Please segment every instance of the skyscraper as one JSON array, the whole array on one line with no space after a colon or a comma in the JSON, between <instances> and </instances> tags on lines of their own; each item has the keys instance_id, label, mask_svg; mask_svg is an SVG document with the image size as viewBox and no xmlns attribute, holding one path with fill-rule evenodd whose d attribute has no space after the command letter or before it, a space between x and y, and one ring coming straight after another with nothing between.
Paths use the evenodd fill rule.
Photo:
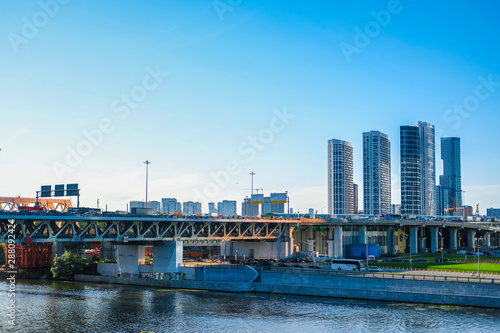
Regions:
<instances>
[{"instance_id":1,"label":"skyscraper","mask_svg":"<svg viewBox=\"0 0 500 333\"><path fill-rule=\"evenodd\" d=\"M408 215L408 214L417 215L421 214L422 208L422 198L421 173L420 134L418 126L400 126L400 157L401 161L400 165L401 169L401 214Z\"/></svg>"},{"instance_id":2,"label":"skyscraper","mask_svg":"<svg viewBox=\"0 0 500 333\"><path fill-rule=\"evenodd\" d=\"M441 198L442 202L437 205L443 207L443 211L446 208L451 208L462 207L461 173L460 137L447 137L445 138L441 138L441 157L443 164L443 175L440 176L440 186L446 189L446 194ZM441 215L447 215L446 213Z\"/></svg>"},{"instance_id":3,"label":"skyscraper","mask_svg":"<svg viewBox=\"0 0 500 333\"><path fill-rule=\"evenodd\" d=\"M390 148L390 141L387 135L378 131L363 132L363 182L364 214L389 214L391 211L391 171Z\"/></svg>"},{"instance_id":4,"label":"skyscraper","mask_svg":"<svg viewBox=\"0 0 500 333\"><path fill-rule=\"evenodd\" d=\"M350 142L334 139L328 141L328 214L353 214L354 208L353 179L353 148Z\"/></svg>"},{"instance_id":5,"label":"skyscraper","mask_svg":"<svg viewBox=\"0 0 500 333\"><path fill-rule=\"evenodd\" d=\"M436 182L435 167L435 130L434 125L424 122L419 121L418 125L420 130L421 150L421 168L422 170L421 175L422 193L421 191L422 199L422 215L435 215L435 209L433 197L433 192L435 189Z\"/></svg>"},{"instance_id":6,"label":"skyscraper","mask_svg":"<svg viewBox=\"0 0 500 333\"><path fill-rule=\"evenodd\" d=\"M400 131L401 149L401 213L413 215L435 215L435 210L433 196L435 189L435 129L433 125L425 122L419 122L417 126L401 126Z\"/></svg>"}]
</instances>

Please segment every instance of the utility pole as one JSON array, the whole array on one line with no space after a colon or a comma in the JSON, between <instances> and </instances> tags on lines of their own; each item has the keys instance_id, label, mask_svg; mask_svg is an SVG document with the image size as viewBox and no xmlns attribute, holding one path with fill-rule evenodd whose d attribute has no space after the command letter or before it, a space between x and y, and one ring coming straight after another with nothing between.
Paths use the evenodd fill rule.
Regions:
<instances>
[{"instance_id":1,"label":"utility pole","mask_svg":"<svg viewBox=\"0 0 500 333\"><path fill-rule=\"evenodd\" d=\"M253 178L255 174L253 171L249 173L251 176L251 193L253 196Z\"/></svg>"},{"instance_id":2,"label":"utility pole","mask_svg":"<svg viewBox=\"0 0 500 333\"><path fill-rule=\"evenodd\" d=\"M151 162L147 160L143 163L146 164L146 195L145 199L146 203L146 207L144 208L147 208L148 204L148 168L150 163L151 165Z\"/></svg>"}]
</instances>

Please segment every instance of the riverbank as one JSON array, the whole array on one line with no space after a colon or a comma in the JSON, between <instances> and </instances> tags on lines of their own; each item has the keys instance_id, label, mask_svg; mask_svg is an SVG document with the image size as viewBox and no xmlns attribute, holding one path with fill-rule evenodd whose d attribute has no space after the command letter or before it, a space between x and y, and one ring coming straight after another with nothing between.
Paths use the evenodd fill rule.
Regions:
<instances>
[{"instance_id":1,"label":"riverbank","mask_svg":"<svg viewBox=\"0 0 500 333\"><path fill-rule=\"evenodd\" d=\"M353 275L304 273L298 272L265 271L260 274L260 282L201 281L191 280L161 280L138 278L110 277L102 276L76 275L75 280L83 282L106 283L179 289L191 289L243 293L263 293L329 297L398 302L419 303L492 308L500 308L500 283L496 280L482 280L482 282L453 280L444 278L440 281L416 279L402 275L385 276L374 274L367 276L360 274Z\"/></svg>"}]
</instances>

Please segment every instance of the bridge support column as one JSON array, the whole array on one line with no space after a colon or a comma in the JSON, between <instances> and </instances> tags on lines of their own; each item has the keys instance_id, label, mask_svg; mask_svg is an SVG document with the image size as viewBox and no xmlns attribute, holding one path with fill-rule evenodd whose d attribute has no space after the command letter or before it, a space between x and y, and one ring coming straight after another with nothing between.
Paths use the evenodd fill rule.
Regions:
<instances>
[{"instance_id":1,"label":"bridge support column","mask_svg":"<svg viewBox=\"0 0 500 333\"><path fill-rule=\"evenodd\" d=\"M491 245L491 234L490 232L486 232L484 238L484 246L483 248L488 251L489 251L489 249Z\"/></svg>"},{"instance_id":2,"label":"bridge support column","mask_svg":"<svg viewBox=\"0 0 500 333\"><path fill-rule=\"evenodd\" d=\"M343 257L343 241L342 234L343 234L342 230L342 226L337 226L339 225L335 226L335 235L334 252L334 256L337 257Z\"/></svg>"},{"instance_id":3,"label":"bridge support column","mask_svg":"<svg viewBox=\"0 0 500 333\"><path fill-rule=\"evenodd\" d=\"M458 229L456 228L451 228L449 229L450 233L450 249L453 250L457 250L457 239Z\"/></svg>"},{"instance_id":4,"label":"bridge support column","mask_svg":"<svg viewBox=\"0 0 500 333\"><path fill-rule=\"evenodd\" d=\"M467 247L472 250L474 249L475 245L475 230L473 229L468 229L467 232Z\"/></svg>"},{"instance_id":5,"label":"bridge support column","mask_svg":"<svg viewBox=\"0 0 500 333\"><path fill-rule=\"evenodd\" d=\"M336 229L332 226L329 226L328 229L328 238L326 242L327 242L327 256L330 257L334 257L334 229Z\"/></svg>"},{"instance_id":6,"label":"bridge support column","mask_svg":"<svg viewBox=\"0 0 500 333\"><path fill-rule=\"evenodd\" d=\"M125 277L139 278L138 250L138 245L117 245L117 272L118 276Z\"/></svg>"},{"instance_id":7,"label":"bridge support column","mask_svg":"<svg viewBox=\"0 0 500 333\"><path fill-rule=\"evenodd\" d=\"M328 240L326 241L327 243L328 248L327 252L327 256L330 257L334 257L334 240Z\"/></svg>"},{"instance_id":8,"label":"bridge support column","mask_svg":"<svg viewBox=\"0 0 500 333\"><path fill-rule=\"evenodd\" d=\"M116 246L117 245L113 245L109 242L102 242L102 246L100 252L100 258L104 260L105 259L117 259Z\"/></svg>"},{"instance_id":9,"label":"bridge support column","mask_svg":"<svg viewBox=\"0 0 500 333\"><path fill-rule=\"evenodd\" d=\"M312 226L308 226L307 229L307 236L308 234L307 241L307 251L311 251L310 252L314 251L314 245L315 241L314 232L312 228Z\"/></svg>"},{"instance_id":10,"label":"bridge support column","mask_svg":"<svg viewBox=\"0 0 500 333\"><path fill-rule=\"evenodd\" d=\"M393 255L394 254L395 254L394 234L394 228L389 227L387 230L386 234L387 246L387 254Z\"/></svg>"},{"instance_id":11,"label":"bridge support column","mask_svg":"<svg viewBox=\"0 0 500 333\"><path fill-rule=\"evenodd\" d=\"M221 260L226 259L231 255L231 242L229 241L221 241L220 244L220 252Z\"/></svg>"},{"instance_id":12,"label":"bridge support column","mask_svg":"<svg viewBox=\"0 0 500 333\"><path fill-rule=\"evenodd\" d=\"M169 273L178 271L178 267L182 265L183 259L183 243L179 241L173 241L169 242L166 242L165 245L153 245L153 272Z\"/></svg>"},{"instance_id":13,"label":"bridge support column","mask_svg":"<svg viewBox=\"0 0 500 333\"><path fill-rule=\"evenodd\" d=\"M365 226L361 226L363 227L359 227L358 231L359 243L360 244L366 244L367 242L367 227Z\"/></svg>"},{"instance_id":14,"label":"bridge support column","mask_svg":"<svg viewBox=\"0 0 500 333\"><path fill-rule=\"evenodd\" d=\"M287 238L286 247L286 251L285 255L286 257L290 257L293 255L294 251L294 244L293 231L293 227L285 227L287 228L285 234Z\"/></svg>"},{"instance_id":15,"label":"bridge support column","mask_svg":"<svg viewBox=\"0 0 500 333\"><path fill-rule=\"evenodd\" d=\"M412 254L415 254L419 252L418 249L417 243L418 239L418 227L410 227L410 243L411 249L410 249Z\"/></svg>"},{"instance_id":16,"label":"bridge support column","mask_svg":"<svg viewBox=\"0 0 500 333\"><path fill-rule=\"evenodd\" d=\"M431 241L431 251L432 253L436 253L438 250L438 239L439 235L438 234L439 228L437 227L430 227Z\"/></svg>"}]
</instances>

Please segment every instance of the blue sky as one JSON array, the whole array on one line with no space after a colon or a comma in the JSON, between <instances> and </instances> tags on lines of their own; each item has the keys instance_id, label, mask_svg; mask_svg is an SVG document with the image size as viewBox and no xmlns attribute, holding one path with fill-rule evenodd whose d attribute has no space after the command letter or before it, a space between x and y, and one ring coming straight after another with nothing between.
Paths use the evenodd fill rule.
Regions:
<instances>
[{"instance_id":1,"label":"blue sky","mask_svg":"<svg viewBox=\"0 0 500 333\"><path fill-rule=\"evenodd\" d=\"M82 192L81 205L95 206L98 199L111 210L124 210L128 201L145 199L145 160L151 161L148 200L159 200L163 197L202 201L205 211L207 202L228 199L241 201L250 191L250 171L255 172L254 185L265 193L289 191L294 210L314 209L326 213L327 190L327 140L334 138L350 141L354 147L354 180L362 187L362 132L374 129L388 134L392 145L392 201L399 204L399 126L425 121L436 125L438 147L440 136L460 136L462 147L462 181L466 205L480 204L480 211L500 206L499 131L500 82L499 5L493 2L444 1L437 3L414 1L333 2L220 0L212 1L70 1L44 0L28 2L0 1L0 88L1 132L0 195L33 197L41 185L79 182Z\"/></svg>"}]
</instances>

